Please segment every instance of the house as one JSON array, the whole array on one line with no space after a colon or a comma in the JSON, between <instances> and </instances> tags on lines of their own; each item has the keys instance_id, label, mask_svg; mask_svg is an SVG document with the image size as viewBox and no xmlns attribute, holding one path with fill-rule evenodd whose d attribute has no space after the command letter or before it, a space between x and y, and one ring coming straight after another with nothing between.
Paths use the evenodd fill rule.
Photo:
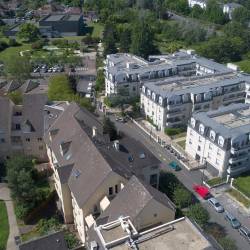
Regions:
<instances>
[{"instance_id":1,"label":"house","mask_svg":"<svg viewBox=\"0 0 250 250\"><path fill-rule=\"evenodd\" d=\"M54 108L50 106L45 107L48 115L45 121L50 124L45 126L47 130L44 137L51 166L54 172L55 185L65 222L70 223L74 222L76 228L84 245L86 241L86 232L100 214L106 209L108 204L116 197L133 175L151 186L158 187L160 167L160 161L148 150L139 142L129 137L125 136L118 141L110 141L109 136L104 133L102 123L92 114L86 110L81 108L75 103L67 104L60 112L56 106L56 112L53 111ZM50 116L52 120L50 123Z\"/></svg>"},{"instance_id":2,"label":"house","mask_svg":"<svg viewBox=\"0 0 250 250\"><path fill-rule=\"evenodd\" d=\"M29 93L23 95L23 101L21 105L16 105L6 96L0 96L0 158L3 160L10 157L14 154L18 153L22 153L28 155L34 156L41 161L47 161L47 154L45 145L43 142L44 125L43 120L44 106L47 101L47 96L43 93Z\"/></svg>"},{"instance_id":3,"label":"house","mask_svg":"<svg viewBox=\"0 0 250 250\"><path fill-rule=\"evenodd\" d=\"M250 138L250 104L232 104L225 107L222 107L215 111L194 113L188 125L185 151L194 159L196 159L200 164L204 164L214 169L218 175L223 177L227 175L236 176L242 173L250 170L249 158Z\"/></svg>"},{"instance_id":4,"label":"house","mask_svg":"<svg viewBox=\"0 0 250 250\"><path fill-rule=\"evenodd\" d=\"M87 248L89 250L97 249L102 250L128 250L132 249L145 250L149 249L152 250L175 250L184 249L207 250L214 250L219 248L213 246L208 240L200 231L189 219L185 217L162 224L155 225L147 229L142 230L138 230L129 216L121 216L107 223L103 223L92 227L89 233L89 236Z\"/></svg>"},{"instance_id":5,"label":"house","mask_svg":"<svg viewBox=\"0 0 250 250\"><path fill-rule=\"evenodd\" d=\"M223 12L224 14L228 14L229 18L232 19L232 15L235 9L242 7L244 7L240 4L236 3L231 2L233 3L227 3L223 5Z\"/></svg>"},{"instance_id":6,"label":"house","mask_svg":"<svg viewBox=\"0 0 250 250\"><path fill-rule=\"evenodd\" d=\"M61 230L61 232L57 232L46 235L23 243L18 246L18 249L21 250L68 250L68 248L66 242L64 238L64 234Z\"/></svg>"},{"instance_id":7,"label":"house","mask_svg":"<svg viewBox=\"0 0 250 250\"><path fill-rule=\"evenodd\" d=\"M190 8L192 8L196 5L200 6L202 9L205 9L207 5L207 0L188 0L188 4Z\"/></svg>"},{"instance_id":8,"label":"house","mask_svg":"<svg viewBox=\"0 0 250 250\"><path fill-rule=\"evenodd\" d=\"M83 32L84 25L83 18L82 14L49 14L41 19L39 22L39 29L49 29L53 30L54 33L58 33L61 37L68 36L77 36L82 34Z\"/></svg>"},{"instance_id":9,"label":"house","mask_svg":"<svg viewBox=\"0 0 250 250\"><path fill-rule=\"evenodd\" d=\"M105 224L115 220L120 217L125 215L129 217L131 221L138 231L149 227L156 224L163 224L166 222L172 221L175 217L175 205L171 202L167 196L151 186L140 180L136 176L132 176L131 178L125 186L111 202L109 205L99 217L96 221L96 224Z\"/></svg>"}]
</instances>

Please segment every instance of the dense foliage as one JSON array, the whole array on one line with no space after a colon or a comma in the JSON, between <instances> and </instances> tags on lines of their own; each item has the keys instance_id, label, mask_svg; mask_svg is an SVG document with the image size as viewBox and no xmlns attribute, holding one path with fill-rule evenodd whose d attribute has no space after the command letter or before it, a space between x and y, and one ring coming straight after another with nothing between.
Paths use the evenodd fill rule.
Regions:
<instances>
[{"instance_id":1,"label":"dense foliage","mask_svg":"<svg viewBox=\"0 0 250 250\"><path fill-rule=\"evenodd\" d=\"M50 189L46 180L46 179L42 178L34 167L32 159L28 157L21 155L17 155L19 156L14 156L10 159L6 161L7 174L8 184L11 191L11 194L16 204L16 214L18 218L22 219L26 217L30 211L47 198L50 192Z\"/></svg>"}]
</instances>

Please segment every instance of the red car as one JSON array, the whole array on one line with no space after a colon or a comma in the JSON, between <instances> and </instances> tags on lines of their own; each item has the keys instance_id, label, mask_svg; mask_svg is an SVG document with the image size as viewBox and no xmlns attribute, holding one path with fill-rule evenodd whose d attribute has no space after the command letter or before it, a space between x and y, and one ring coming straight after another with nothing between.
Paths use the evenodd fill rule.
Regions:
<instances>
[{"instance_id":1,"label":"red car","mask_svg":"<svg viewBox=\"0 0 250 250\"><path fill-rule=\"evenodd\" d=\"M206 199L210 197L211 196L208 188L204 186L200 185L193 185L193 190L197 193L204 199Z\"/></svg>"}]
</instances>

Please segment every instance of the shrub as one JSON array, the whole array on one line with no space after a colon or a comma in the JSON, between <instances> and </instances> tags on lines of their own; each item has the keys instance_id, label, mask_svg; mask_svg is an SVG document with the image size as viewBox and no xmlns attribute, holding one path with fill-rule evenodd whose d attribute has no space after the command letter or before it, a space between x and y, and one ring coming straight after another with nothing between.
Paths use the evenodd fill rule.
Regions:
<instances>
[{"instance_id":1,"label":"shrub","mask_svg":"<svg viewBox=\"0 0 250 250\"><path fill-rule=\"evenodd\" d=\"M12 47L19 46L20 44L13 38L9 38L9 46Z\"/></svg>"},{"instance_id":2,"label":"shrub","mask_svg":"<svg viewBox=\"0 0 250 250\"><path fill-rule=\"evenodd\" d=\"M173 199L176 206L180 208L184 208L188 206L192 203L192 195L190 191L189 191L185 188L179 185L174 191L173 196L174 196Z\"/></svg>"},{"instance_id":3,"label":"shrub","mask_svg":"<svg viewBox=\"0 0 250 250\"><path fill-rule=\"evenodd\" d=\"M0 51L2 51L7 48L8 48L8 44L4 41L0 41Z\"/></svg>"},{"instance_id":4,"label":"shrub","mask_svg":"<svg viewBox=\"0 0 250 250\"><path fill-rule=\"evenodd\" d=\"M38 50L43 48L43 45L44 47L46 43L45 40L39 40L37 41L33 43L32 42L31 48L34 50Z\"/></svg>"},{"instance_id":5,"label":"shrub","mask_svg":"<svg viewBox=\"0 0 250 250\"><path fill-rule=\"evenodd\" d=\"M206 209L204 209L201 205L197 203L198 204L195 204L190 206L188 211L187 212L187 216L194 220L202 227L204 227L208 222L209 218L209 214Z\"/></svg>"},{"instance_id":6,"label":"shrub","mask_svg":"<svg viewBox=\"0 0 250 250\"><path fill-rule=\"evenodd\" d=\"M74 234L67 232L66 234L65 232L64 238L66 242L68 248L71 249L72 249L78 246L79 241L78 240Z\"/></svg>"},{"instance_id":7,"label":"shrub","mask_svg":"<svg viewBox=\"0 0 250 250\"><path fill-rule=\"evenodd\" d=\"M17 91L13 91L8 94L8 97L12 100L14 104L18 105L22 104L23 98L21 91L15 90Z\"/></svg>"},{"instance_id":8,"label":"shrub","mask_svg":"<svg viewBox=\"0 0 250 250\"><path fill-rule=\"evenodd\" d=\"M39 233L42 235L46 234L53 230L53 231L57 231L61 229L61 224L60 224L58 219L53 217L49 219L43 219L39 220L38 225L37 225Z\"/></svg>"},{"instance_id":9,"label":"shrub","mask_svg":"<svg viewBox=\"0 0 250 250\"><path fill-rule=\"evenodd\" d=\"M181 133L185 131L183 128L165 128L165 133L170 136L173 136Z\"/></svg>"},{"instance_id":10,"label":"shrub","mask_svg":"<svg viewBox=\"0 0 250 250\"><path fill-rule=\"evenodd\" d=\"M224 250L237 250L237 247L234 240L233 240L228 237L225 237L218 240L218 241L220 245L221 245Z\"/></svg>"}]
</instances>

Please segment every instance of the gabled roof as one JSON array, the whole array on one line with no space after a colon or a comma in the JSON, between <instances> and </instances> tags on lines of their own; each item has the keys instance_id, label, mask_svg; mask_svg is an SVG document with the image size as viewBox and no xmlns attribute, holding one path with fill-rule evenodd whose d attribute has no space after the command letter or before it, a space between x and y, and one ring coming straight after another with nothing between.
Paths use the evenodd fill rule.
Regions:
<instances>
[{"instance_id":1,"label":"gabled roof","mask_svg":"<svg viewBox=\"0 0 250 250\"><path fill-rule=\"evenodd\" d=\"M62 232L57 232L52 234L51 234L41 237L37 239L26 242L19 245L19 250L68 250L68 248L66 242L64 238L64 233Z\"/></svg>"},{"instance_id":2,"label":"gabled roof","mask_svg":"<svg viewBox=\"0 0 250 250\"><path fill-rule=\"evenodd\" d=\"M162 193L156 189L151 186L140 180L135 176L132 176L131 178L125 186L117 195L112 201L108 208L103 212L97 220L97 224L101 224L109 222L115 220L121 216L129 216L132 220L135 219L151 200L154 200L160 203L167 208L175 211L175 206L164 193Z\"/></svg>"},{"instance_id":3,"label":"gabled roof","mask_svg":"<svg viewBox=\"0 0 250 250\"><path fill-rule=\"evenodd\" d=\"M23 97L23 123L27 122L32 125L33 129L36 133L36 135L42 137L44 133L44 107L47 101L47 97L45 94L37 93L31 94L24 94Z\"/></svg>"},{"instance_id":4,"label":"gabled roof","mask_svg":"<svg viewBox=\"0 0 250 250\"><path fill-rule=\"evenodd\" d=\"M39 86L39 82L32 80L28 80L23 84L22 85L19 89L22 93L27 93Z\"/></svg>"}]
</instances>

